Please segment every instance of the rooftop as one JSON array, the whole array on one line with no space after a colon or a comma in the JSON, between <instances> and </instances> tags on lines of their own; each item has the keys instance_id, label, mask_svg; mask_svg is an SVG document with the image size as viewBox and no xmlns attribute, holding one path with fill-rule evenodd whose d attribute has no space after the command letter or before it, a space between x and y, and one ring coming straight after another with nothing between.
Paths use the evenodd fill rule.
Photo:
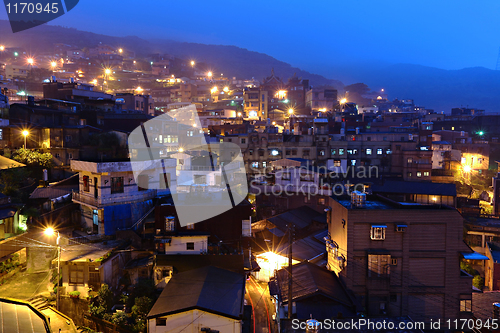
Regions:
<instances>
[{"instance_id":1,"label":"rooftop","mask_svg":"<svg viewBox=\"0 0 500 333\"><path fill-rule=\"evenodd\" d=\"M245 288L245 275L212 266L208 266L178 274L174 274L149 313L147 318L153 318L196 309L236 319L240 319L242 313Z\"/></svg>"},{"instance_id":2,"label":"rooftop","mask_svg":"<svg viewBox=\"0 0 500 333\"><path fill-rule=\"evenodd\" d=\"M66 245L61 245L61 261L82 262L88 261L89 259L92 261L96 261L101 258L103 258L109 253L123 244L123 240L113 240L111 241L97 243Z\"/></svg>"},{"instance_id":3,"label":"rooftop","mask_svg":"<svg viewBox=\"0 0 500 333\"><path fill-rule=\"evenodd\" d=\"M51 333L50 325L47 318L43 314L28 303L18 300L4 298L0 298L0 332L17 333Z\"/></svg>"},{"instance_id":4,"label":"rooftop","mask_svg":"<svg viewBox=\"0 0 500 333\"><path fill-rule=\"evenodd\" d=\"M397 202L378 196L367 195L366 201L362 207L356 207L351 204L351 198L348 196L337 197L333 196L331 197L338 202L347 209L352 210L365 210L369 209L376 210L399 209L409 209L432 210L448 210L455 209L444 205L434 204L427 204L423 205L418 203Z\"/></svg>"},{"instance_id":5,"label":"rooftop","mask_svg":"<svg viewBox=\"0 0 500 333\"><path fill-rule=\"evenodd\" d=\"M387 193L410 194L444 195L447 196L456 196L456 188L455 184L447 183L416 182L402 181L398 181L387 180L381 185L376 184L372 185L371 189L373 193Z\"/></svg>"}]
</instances>

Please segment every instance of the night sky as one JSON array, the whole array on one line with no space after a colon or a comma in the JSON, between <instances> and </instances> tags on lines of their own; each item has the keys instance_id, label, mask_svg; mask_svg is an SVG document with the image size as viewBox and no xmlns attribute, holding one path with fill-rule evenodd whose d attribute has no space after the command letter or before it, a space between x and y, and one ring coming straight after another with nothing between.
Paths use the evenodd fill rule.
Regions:
<instances>
[{"instance_id":1,"label":"night sky","mask_svg":"<svg viewBox=\"0 0 500 333\"><path fill-rule=\"evenodd\" d=\"M360 1L352 0L294 1L261 0L253 1L191 1L145 0L139 1L117 0L82 0L73 10L50 23L108 35L121 36L134 35L144 38L161 38L212 44L229 44L264 53L304 69L324 74L333 63L337 65L350 65L368 62L377 64L410 63L448 69L482 66L491 69L495 69L500 43L500 1L494 0L477 2L437 0L429 1ZM7 19L6 9L0 9L0 19Z\"/></svg>"}]
</instances>

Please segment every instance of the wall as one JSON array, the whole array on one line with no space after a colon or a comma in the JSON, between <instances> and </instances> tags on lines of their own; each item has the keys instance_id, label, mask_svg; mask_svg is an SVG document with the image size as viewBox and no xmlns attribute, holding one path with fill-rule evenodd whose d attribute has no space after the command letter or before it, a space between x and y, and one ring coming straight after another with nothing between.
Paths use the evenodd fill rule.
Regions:
<instances>
[{"instance_id":1,"label":"wall","mask_svg":"<svg viewBox=\"0 0 500 333\"><path fill-rule=\"evenodd\" d=\"M182 332L187 333L197 333L201 331L201 328L206 327L212 330L216 330L222 333L241 333L241 321L221 316L198 310L193 310L162 317L167 319L167 326L156 326L156 319L149 319L148 333L162 333L166 332L173 333L178 333Z\"/></svg>"},{"instance_id":2,"label":"wall","mask_svg":"<svg viewBox=\"0 0 500 333\"><path fill-rule=\"evenodd\" d=\"M77 299L71 298L68 296L60 295L60 311L72 319L76 326L84 326L84 313L89 311L89 304L87 300L81 296Z\"/></svg>"},{"instance_id":3,"label":"wall","mask_svg":"<svg viewBox=\"0 0 500 333\"><path fill-rule=\"evenodd\" d=\"M172 237L170 245L165 244L165 254L199 254L207 251L208 236L179 236L175 237ZM185 245L189 242L194 242L194 250L187 250Z\"/></svg>"}]
</instances>

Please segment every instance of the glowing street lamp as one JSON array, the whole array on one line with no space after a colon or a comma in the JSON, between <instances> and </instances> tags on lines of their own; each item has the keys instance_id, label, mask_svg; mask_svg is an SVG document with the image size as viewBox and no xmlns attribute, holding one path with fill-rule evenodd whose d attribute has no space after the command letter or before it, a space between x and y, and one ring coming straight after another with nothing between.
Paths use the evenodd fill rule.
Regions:
<instances>
[{"instance_id":1,"label":"glowing street lamp","mask_svg":"<svg viewBox=\"0 0 500 333\"><path fill-rule=\"evenodd\" d=\"M29 65L33 65L34 63L34 59L33 58L29 58L28 57L27 62Z\"/></svg>"},{"instance_id":2,"label":"glowing street lamp","mask_svg":"<svg viewBox=\"0 0 500 333\"><path fill-rule=\"evenodd\" d=\"M118 51L120 54L123 53L123 49L121 48L119 48Z\"/></svg>"},{"instance_id":3,"label":"glowing street lamp","mask_svg":"<svg viewBox=\"0 0 500 333\"><path fill-rule=\"evenodd\" d=\"M55 61L51 61L51 64L50 64L52 68L53 71L57 66L57 62Z\"/></svg>"},{"instance_id":4,"label":"glowing street lamp","mask_svg":"<svg viewBox=\"0 0 500 333\"><path fill-rule=\"evenodd\" d=\"M136 91L140 94L144 91L140 86L136 88Z\"/></svg>"},{"instance_id":5,"label":"glowing street lamp","mask_svg":"<svg viewBox=\"0 0 500 333\"><path fill-rule=\"evenodd\" d=\"M0 51L4 52L3 51L5 50L5 46L4 45L0 45Z\"/></svg>"},{"instance_id":6,"label":"glowing street lamp","mask_svg":"<svg viewBox=\"0 0 500 333\"><path fill-rule=\"evenodd\" d=\"M60 236L59 231L55 231L54 228L50 227L46 229L45 228L44 234L48 236L52 236L56 234L57 232L57 237L56 241L58 252L58 264L57 269L58 273L57 278L57 289L56 308L59 312L60 306L60 286L59 284L61 276L60 263L61 252L60 241Z\"/></svg>"},{"instance_id":7,"label":"glowing street lamp","mask_svg":"<svg viewBox=\"0 0 500 333\"><path fill-rule=\"evenodd\" d=\"M229 86L228 88L227 86L223 88L223 91L227 93L229 90Z\"/></svg>"},{"instance_id":8,"label":"glowing street lamp","mask_svg":"<svg viewBox=\"0 0 500 333\"><path fill-rule=\"evenodd\" d=\"M238 117L242 117L242 113L240 112L238 112L237 115Z\"/></svg>"},{"instance_id":9,"label":"glowing street lamp","mask_svg":"<svg viewBox=\"0 0 500 333\"><path fill-rule=\"evenodd\" d=\"M112 74L111 73L111 70L108 68L105 69L105 74L108 75Z\"/></svg>"},{"instance_id":10,"label":"glowing street lamp","mask_svg":"<svg viewBox=\"0 0 500 333\"><path fill-rule=\"evenodd\" d=\"M210 70L207 74L208 77L211 78L213 74Z\"/></svg>"},{"instance_id":11,"label":"glowing street lamp","mask_svg":"<svg viewBox=\"0 0 500 333\"><path fill-rule=\"evenodd\" d=\"M191 61L190 63L193 68L195 64L195 61Z\"/></svg>"},{"instance_id":12,"label":"glowing street lamp","mask_svg":"<svg viewBox=\"0 0 500 333\"><path fill-rule=\"evenodd\" d=\"M290 116L293 115L294 111L293 108L289 108L291 109L288 109L288 113Z\"/></svg>"},{"instance_id":13,"label":"glowing street lamp","mask_svg":"<svg viewBox=\"0 0 500 333\"><path fill-rule=\"evenodd\" d=\"M185 150L181 147L181 149L180 147L178 151L181 153Z\"/></svg>"},{"instance_id":14,"label":"glowing street lamp","mask_svg":"<svg viewBox=\"0 0 500 333\"><path fill-rule=\"evenodd\" d=\"M213 94L217 93L218 89L218 88L219 87L215 86L211 89L211 93Z\"/></svg>"},{"instance_id":15,"label":"glowing street lamp","mask_svg":"<svg viewBox=\"0 0 500 333\"><path fill-rule=\"evenodd\" d=\"M24 131L23 129L22 134L24 137L24 147L26 150L27 146L27 136L29 135L29 131L25 130Z\"/></svg>"},{"instance_id":16,"label":"glowing street lamp","mask_svg":"<svg viewBox=\"0 0 500 333\"><path fill-rule=\"evenodd\" d=\"M347 100L346 98L342 98L340 101L340 104L344 104L348 101Z\"/></svg>"},{"instance_id":17,"label":"glowing street lamp","mask_svg":"<svg viewBox=\"0 0 500 333\"><path fill-rule=\"evenodd\" d=\"M463 166L463 171L467 173L470 173L472 169L471 166L467 165Z\"/></svg>"}]
</instances>

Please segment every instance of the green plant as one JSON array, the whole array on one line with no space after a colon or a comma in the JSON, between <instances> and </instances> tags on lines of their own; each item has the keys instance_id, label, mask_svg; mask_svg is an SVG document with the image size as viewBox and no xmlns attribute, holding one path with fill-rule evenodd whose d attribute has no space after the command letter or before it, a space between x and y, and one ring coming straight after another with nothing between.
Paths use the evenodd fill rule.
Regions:
<instances>
[{"instance_id":1,"label":"green plant","mask_svg":"<svg viewBox=\"0 0 500 333\"><path fill-rule=\"evenodd\" d=\"M79 298L79 297L81 293L78 291L71 291L70 293L69 291L69 296L75 298Z\"/></svg>"},{"instance_id":2,"label":"green plant","mask_svg":"<svg viewBox=\"0 0 500 333\"><path fill-rule=\"evenodd\" d=\"M114 313L110 321L119 326L126 326L128 321L128 317L126 313L122 312L118 312Z\"/></svg>"},{"instance_id":3,"label":"green plant","mask_svg":"<svg viewBox=\"0 0 500 333\"><path fill-rule=\"evenodd\" d=\"M91 299L89 306L89 310L90 314L99 318L107 319L106 314L110 312L112 306L113 300L113 293L109 288L107 284L103 284L97 293L97 295Z\"/></svg>"},{"instance_id":4,"label":"green plant","mask_svg":"<svg viewBox=\"0 0 500 333\"><path fill-rule=\"evenodd\" d=\"M479 275L475 275L473 279L473 286L481 290L483 289L484 285L484 279Z\"/></svg>"}]
</instances>

